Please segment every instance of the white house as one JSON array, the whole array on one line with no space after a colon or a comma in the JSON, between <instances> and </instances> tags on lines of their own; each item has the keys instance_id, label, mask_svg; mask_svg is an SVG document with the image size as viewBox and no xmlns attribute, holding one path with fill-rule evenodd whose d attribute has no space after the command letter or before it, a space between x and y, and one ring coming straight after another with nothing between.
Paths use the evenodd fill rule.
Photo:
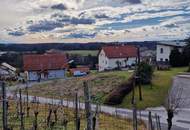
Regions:
<instances>
[{"instance_id":1,"label":"white house","mask_svg":"<svg viewBox=\"0 0 190 130\"><path fill-rule=\"evenodd\" d=\"M137 64L136 63L138 52L137 48L134 46L128 45L124 45L126 46L106 46L101 49L98 56L99 60L99 71L109 70L114 69L119 67L122 68L126 68L127 66L131 66L135 64Z\"/></svg>"},{"instance_id":2,"label":"white house","mask_svg":"<svg viewBox=\"0 0 190 130\"><path fill-rule=\"evenodd\" d=\"M30 81L37 81L51 79L60 78L64 78L67 66L67 59L65 55L66 54L60 53L45 53L47 54L37 55L39 54L28 55L24 55L23 59L24 63L24 69L27 75L27 79Z\"/></svg>"},{"instance_id":3,"label":"white house","mask_svg":"<svg viewBox=\"0 0 190 130\"><path fill-rule=\"evenodd\" d=\"M182 48L186 45L183 43L179 44L175 42L169 43L170 42L166 43L158 43L156 46L156 61L159 62L169 62L170 59L169 58L170 54L173 49L177 47L179 50L180 51L182 51Z\"/></svg>"}]
</instances>

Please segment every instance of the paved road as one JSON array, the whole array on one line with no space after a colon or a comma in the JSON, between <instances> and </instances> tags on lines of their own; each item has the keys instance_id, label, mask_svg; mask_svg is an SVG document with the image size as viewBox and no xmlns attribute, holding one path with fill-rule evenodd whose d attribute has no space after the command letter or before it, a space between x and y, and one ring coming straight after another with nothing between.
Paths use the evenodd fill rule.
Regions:
<instances>
[{"instance_id":1,"label":"paved road","mask_svg":"<svg viewBox=\"0 0 190 130\"><path fill-rule=\"evenodd\" d=\"M173 87L174 91L182 91L182 96L180 97L184 100L182 102L184 103L180 105L183 105L180 107L189 108L190 108L190 75L179 75L175 77L174 78L173 83Z\"/></svg>"}]
</instances>

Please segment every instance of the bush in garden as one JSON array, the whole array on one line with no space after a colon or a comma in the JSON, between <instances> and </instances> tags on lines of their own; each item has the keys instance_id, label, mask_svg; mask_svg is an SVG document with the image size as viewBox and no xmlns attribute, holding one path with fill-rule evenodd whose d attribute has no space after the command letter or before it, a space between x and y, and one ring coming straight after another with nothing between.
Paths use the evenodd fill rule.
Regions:
<instances>
[{"instance_id":1,"label":"bush in garden","mask_svg":"<svg viewBox=\"0 0 190 130\"><path fill-rule=\"evenodd\" d=\"M138 68L136 74L137 72L137 74L140 79L140 83L143 84L150 84L151 82L154 70L152 66L145 62L141 62Z\"/></svg>"}]
</instances>

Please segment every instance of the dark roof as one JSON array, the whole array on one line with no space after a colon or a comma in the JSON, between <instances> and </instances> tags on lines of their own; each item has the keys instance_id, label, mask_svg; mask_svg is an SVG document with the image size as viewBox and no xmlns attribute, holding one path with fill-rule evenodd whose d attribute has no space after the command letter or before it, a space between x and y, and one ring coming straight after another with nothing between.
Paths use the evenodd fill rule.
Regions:
<instances>
[{"instance_id":1,"label":"dark roof","mask_svg":"<svg viewBox=\"0 0 190 130\"><path fill-rule=\"evenodd\" d=\"M65 54L56 53L54 54L40 54L42 55L38 54L26 55L23 56L24 68L25 71L33 71L37 70L35 71L51 70L62 69L67 67L67 59Z\"/></svg>"},{"instance_id":2,"label":"dark roof","mask_svg":"<svg viewBox=\"0 0 190 130\"><path fill-rule=\"evenodd\" d=\"M126 45L122 46L106 46L101 49L104 50L105 54L108 58L124 58L133 57L137 57L138 55L138 50L135 46L129 45Z\"/></svg>"}]
</instances>

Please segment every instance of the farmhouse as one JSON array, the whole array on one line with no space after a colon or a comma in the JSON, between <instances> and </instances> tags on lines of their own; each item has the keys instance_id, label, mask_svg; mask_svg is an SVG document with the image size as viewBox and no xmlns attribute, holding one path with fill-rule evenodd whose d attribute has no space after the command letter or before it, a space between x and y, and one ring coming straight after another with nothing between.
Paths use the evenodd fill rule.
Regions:
<instances>
[{"instance_id":1,"label":"farmhouse","mask_svg":"<svg viewBox=\"0 0 190 130\"><path fill-rule=\"evenodd\" d=\"M23 59L24 65L24 69L27 75L27 79L30 81L37 81L51 79L59 78L63 78L65 77L65 73L67 68L67 59L65 54L61 53L46 53L44 54L40 54L24 55Z\"/></svg>"},{"instance_id":2,"label":"farmhouse","mask_svg":"<svg viewBox=\"0 0 190 130\"><path fill-rule=\"evenodd\" d=\"M176 42L166 42L168 43L160 42L162 43L158 43L156 46L156 59L157 63L160 62L168 62L168 64L170 59L169 58L171 52L174 48L178 48L180 52L181 50L182 52L182 48L186 45L183 43L180 44Z\"/></svg>"},{"instance_id":3,"label":"farmhouse","mask_svg":"<svg viewBox=\"0 0 190 130\"><path fill-rule=\"evenodd\" d=\"M138 53L138 49L134 46L128 45L122 46L106 46L101 49L98 56L99 60L99 71L110 70L118 68L126 68L126 67L134 65L136 62Z\"/></svg>"}]
</instances>

